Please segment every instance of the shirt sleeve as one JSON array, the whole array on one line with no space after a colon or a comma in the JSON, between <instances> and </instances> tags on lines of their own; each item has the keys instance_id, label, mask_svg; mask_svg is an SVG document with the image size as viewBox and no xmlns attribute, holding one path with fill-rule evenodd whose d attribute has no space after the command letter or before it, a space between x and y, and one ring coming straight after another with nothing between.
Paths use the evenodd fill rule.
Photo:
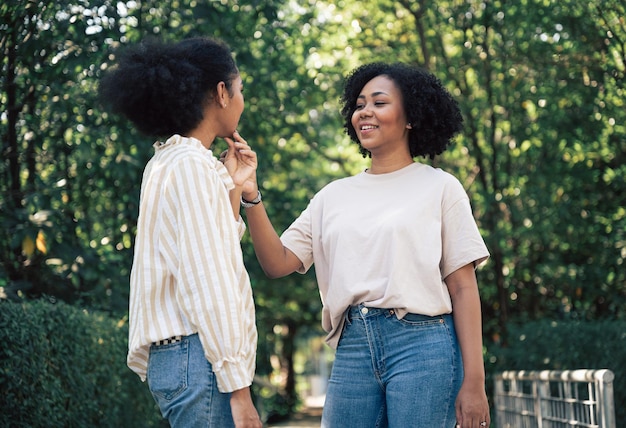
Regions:
<instances>
[{"instance_id":1,"label":"shirt sleeve","mask_svg":"<svg viewBox=\"0 0 626 428\"><path fill-rule=\"evenodd\" d=\"M231 177L226 168L223 164L212 159L212 162L221 180L224 184L227 190L231 190L235 187ZM246 227L245 223L240 215L237 222L237 228L240 241L241 240L246 231Z\"/></svg>"},{"instance_id":2,"label":"shirt sleeve","mask_svg":"<svg viewBox=\"0 0 626 428\"><path fill-rule=\"evenodd\" d=\"M312 228L312 214L313 210L311 201L305 210L300 215L283 233L280 238L284 246L294 253L302 263L302 267L297 270L298 273L304 274L310 269L314 262L313 253Z\"/></svg>"},{"instance_id":3,"label":"shirt sleeve","mask_svg":"<svg viewBox=\"0 0 626 428\"><path fill-rule=\"evenodd\" d=\"M443 279L466 264L473 263L476 267L486 261L489 256L488 250L481 235L473 215L469 199L461 185L458 181L454 181L448 185L442 206L442 256L440 266Z\"/></svg>"},{"instance_id":4,"label":"shirt sleeve","mask_svg":"<svg viewBox=\"0 0 626 428\"><path fill-rule=\"evenodd\" d=\"M244 221L242 217L240 216L239 216L236 222L237 236L238 234L239 241L241 241L246 230L246 226Z\"/></svg>"},{"instance_id":5,"label":"shirt sleeve","mask_svg":"<svg viewBox=\"0 0 626 428\"><path fill-rule=\"evenodd\" d=\"M250 284L243 263L239 238L242 222L234 219L228 195L228 190L216 170L201 159L191 157L184 160L173 170L166 196L170 210L165 215L171 216L171 224L177 228L174 234L179 254L176 281L176 295L177 303L184 315L197 330L207 358L212 365L217 378L218 387L221 392L230 392L248 386L252 383L253 370L250 374L250 359L255 357L255 350L246 327L245 315L249 312L242 295L245 286Z\"/></svg>"}]
</instances>

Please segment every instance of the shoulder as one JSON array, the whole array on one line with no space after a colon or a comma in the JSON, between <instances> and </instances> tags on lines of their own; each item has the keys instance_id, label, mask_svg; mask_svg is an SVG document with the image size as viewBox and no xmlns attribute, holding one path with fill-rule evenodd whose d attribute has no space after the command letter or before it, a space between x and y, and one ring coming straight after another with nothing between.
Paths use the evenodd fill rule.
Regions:
<instances>
[{"instance_id":1,"label":"shoulder","mask_svg":"<svg viewBox=\"0 0 626 428\"><path fill-rule=\"evenodd\" d=\"M468 199L467 193L464 187L458 178L454 175L440 168L436 168L425 164L417 164L420 165L412 169L411 173L413 178L409 180L412 186L416 188L420 188L422 192L431 196L431 197L440 199L444 205L451 204L463 199Z\"/></svg>"},{"instance_id":2,"label":"shoulder","mask_svg":"<svg viewBox=\"0 0 626 428\"><path fill-rule=\"evenodd\" d=\"M214 157L211 151L203 147L199 141L191 138L183 137L179 135L174 135L160 145L155 145L157 153L162 159L167 161L169 166L176 164L188 162L203 164L212 164L218 161Z\"/></svg>"},{"instance_id":3,"label":"shoulder","mask_svg":"<svg viewBox=\"0 0 626 428\"><path fill-rule=\"evenodd\" d=\"M200 145L194 143L185 138L179 139L172 137L166 141L163 145L156 147L155 160L164 173L172 174L178 177L188 177L187 180L199 181L206 180L212 176L218 176L217 164L218 160L213 156L211 152Z\"/></svg>"},{"instance_id":4,"label":"shoulder","mask_svg":"<svg viewBox=\"0 0 626 428\"><path fill-rule=\"evenodd\" d=\"M440 168L436 168L428 166L429 170L429 175L431 179L435 182L439 184L447 189L458 190L463 190L464 192L463 186L459 179L451 173Z\"/></svg>"},{"instance_id":5,"label":"shoulder","mask_svg":"<svg viewBox=\"0 0 626 428\"><path fill-rule=\"evenodd\" d=\"M318 193L325 191L333 191L333 190L345 188L345 187L355 183L358 179L358 177L363 173L359 173L358 175L345 177L335 179L326 184Z\"/></svg>"},{"instance_id":6,"label":"shoulder","mask_svg":"<svg viewBox=\"0 0 626 428\"><path fill-rule=\"evenodd\" d=\"M443 183L454 182L459 180L452 174L441 168L431 166L431 165L416 162L414 167L412 169L413 172L427 175L431 178Z\"/></svg>"},{"instance_id":7,"label":"shoulder","mask_svg":"<svg viewBox=\"0 0 626 428\"><path fill-rule=\"evenodd\" d=\"M314 195L313 200L321 201L326 198L340 196L346 192L351 188L358 184L358 178L362 173L353 176L345 177L335 179L331 181L325 185Z\"/></svg>"},{"instance_id":8,"label":"shoulder","mask_svg":"<svg viewBox=\"0 0 626 428\"><path fill-rule=\"evenodd\" d=\"M463 186L456 176L440 168L436 168L430 165L417 162L415 162L413 166L407 170L407 174L412 182L419 180L421 182L432 188L441 188L445 191L446 189L463 190Z\"/></svg>"}]
</instances>

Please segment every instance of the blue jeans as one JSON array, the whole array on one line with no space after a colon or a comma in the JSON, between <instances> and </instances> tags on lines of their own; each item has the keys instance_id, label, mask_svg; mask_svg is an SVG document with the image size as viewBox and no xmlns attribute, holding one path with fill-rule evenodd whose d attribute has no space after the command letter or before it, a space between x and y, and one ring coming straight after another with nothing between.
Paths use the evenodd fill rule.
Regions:
<instances>
[{"instance_id":1,"label":"blue jeans","mask_svg":"<svg viewBox=\"0 0 626 428\"><path fill-rule=\"evenodd\" d=\"M177 428L200 427L215 427L224 428L234 427L230 404L230 393L222 393L218 391L216 379L211 365L206 358L198 334L183 337L181 342L158 346L151 346L148 363L147 378L149 388L163 415L169 422L171 427Z\"/></svg>"},{"instance_id":2,"label":"blue jeans","mask_svg":"<svg viewBox=\"0 0 626 428\"><path fill-rule=\"evenodd\" d=\"M398 320L392 309L367 308L361 305L350 308L346 316L346 323L338 345L327 392L322 421L323 428L376 427L404 428L409 427L452 428L455 424L455 401L463 379L463 369L460 351L451 314L433 317L408 313L402 320Z\"/></svg>"}]
</instances>

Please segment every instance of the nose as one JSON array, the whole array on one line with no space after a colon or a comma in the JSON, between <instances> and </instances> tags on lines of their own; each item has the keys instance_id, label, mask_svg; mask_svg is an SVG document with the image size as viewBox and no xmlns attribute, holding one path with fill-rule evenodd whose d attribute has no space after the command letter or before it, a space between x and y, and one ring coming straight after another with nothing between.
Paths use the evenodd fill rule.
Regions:
<instances>
[{"instance_id":1,"label":"nose","mask_svg":"<svg viewBox=\"0 0 626 428\"><path fill-rule=\"evenodd\" d=\"M368 106L369 105L364 105L360 111L359 109L359 117L362 118L371 116L371 112Z\"/></svg>"}]
</instances>

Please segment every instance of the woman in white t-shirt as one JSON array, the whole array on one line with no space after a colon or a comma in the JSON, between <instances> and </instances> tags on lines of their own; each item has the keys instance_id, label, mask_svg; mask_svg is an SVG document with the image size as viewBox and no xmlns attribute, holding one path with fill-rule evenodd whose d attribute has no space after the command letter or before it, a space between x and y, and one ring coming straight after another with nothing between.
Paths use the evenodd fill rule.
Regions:
<instances>
[{"instance_id":1,"label":"woman in white t-shirt","mask_svg":"<svg viewBox=\"0 0 626 428\"><path fill-rule=\"evenodd\" d=\"M481 312L475 267L487 259L489 254L475 222L466 192L455 176L413 160L419 156L432 158L446 150L452 139L462 128L462 118L457 103L434 76L421 69L402 64L374 63L357 68L347 79L342 100L342 113L348 135L358 144L363 155L371 157L371 167L355 176L334 181L318 192L304 211L280 237L276 234L260 201L260 193L244 191L242 204L246 209L248 224L258 259L269 277L280 277L296 271L304 274L314 263L323 307L323 327L328 332L327 341L336 351L321 426L335 428L358 427L437 427L484 428L490 424L482 350Z\"/></svg>"}]
</instances>

